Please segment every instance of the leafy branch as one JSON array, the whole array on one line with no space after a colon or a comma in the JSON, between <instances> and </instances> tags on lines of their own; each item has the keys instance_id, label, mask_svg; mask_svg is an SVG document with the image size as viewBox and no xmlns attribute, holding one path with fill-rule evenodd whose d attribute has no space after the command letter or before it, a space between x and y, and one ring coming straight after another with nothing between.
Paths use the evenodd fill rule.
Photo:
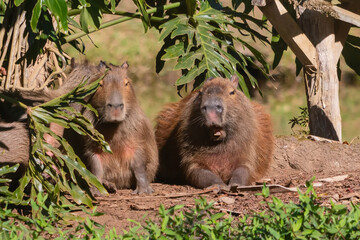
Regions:
<instances>
[{"instance_id":1,"label":"leafy branch","mask_svg":"<svg viewBox=\"0 0 360 240\"><path fill-rule=\"evenodd\" d=\"M93 127L90 121L72 107L72 103L76 101L91 110L97 112L83 99L87 96L94 93L99 85L100 79L88 85L84 82L68 93L43 104L33 107L29 107L19 101L19 105L25 109L28 116L28 121L31 143L29 166L25 175L20 181L19 186L14 192L17 201L21 201L27 196L25 189L28 185L31 185L30 197L34 200L39 192L46 192L54 203L61 204L68 202L66 195L68 192L76 203L92 206L92 198L89 190L89 186L94 186L99 189L101 193L106 194L107 192L95 176L88 171L69 143L61 136L56 135L49 127L49 123L55 123L66 129L70 128L80 134L89 136L100 144L104 151L111 151L103 136ZM45 139L45 135L50 135L60 144L60 148L56 148L50 144ZM0 97L13 102L18 102L1 93Z\"/></svg>"}]
</instances>

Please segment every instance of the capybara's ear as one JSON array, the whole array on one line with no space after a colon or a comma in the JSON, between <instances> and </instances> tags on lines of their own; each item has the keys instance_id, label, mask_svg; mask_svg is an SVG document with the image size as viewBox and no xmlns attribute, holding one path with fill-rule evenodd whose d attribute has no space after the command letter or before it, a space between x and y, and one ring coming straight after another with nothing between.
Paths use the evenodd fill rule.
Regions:
<instances>
[{"instance_id":1,"label":"capybara's ear","mask_svg":"<svg viewBox=\"0 0 360 240\"><path fill-rule=\"evenodd\" d=\"M237 76L238 75L233 75L230 80L230 81L234 88L237 88L238 87L239 79Z\"/></svg>"},{"instance_id":2,"label":"capybara's ear","mask_svg":"<svg viewBox=\"0 0 360 240\"><path fill-rule=\"evenodd\" d=\"M100 70L104 70L108 67L105 61L100 60L99 65L96 67Z\"/></svg>"},{"instance_id":3,"label":"capybara's ear","mask_svg":"<svg viewBox=\"0 0 360 240\"><path fill-rule=\"evenodd\" d=\"M204 81L204 85L205 84L210 81L214 79L214 77L210 77L208 78Z\"/></svg>"},{"instance_id":4,"label":"capybara's ear","mask_svg":"<svg viewBox=\"0 0 360 240\"><path fill-rule=\"evenodd\" d=\"M76 62L75 58L71 58L71 66L70 64L71 68L75 68L76 66Z\"/></svg>"},{"instance_id":5,"label":"capybara's ear","mask_svg":"<svg viewBox=\"0 0 360 240\"><path fill-rule=\"evenodd\" d=\"M126 69L128 69L129 65L127 61L125 61L121 66L121 68Z\"/></svg>"}]
</instances>

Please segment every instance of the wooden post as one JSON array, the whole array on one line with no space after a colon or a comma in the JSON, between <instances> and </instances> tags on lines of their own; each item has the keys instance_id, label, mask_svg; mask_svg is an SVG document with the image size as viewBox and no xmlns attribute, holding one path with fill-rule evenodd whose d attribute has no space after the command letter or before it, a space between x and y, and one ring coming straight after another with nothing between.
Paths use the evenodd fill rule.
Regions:
<instances>
[{"instance_id":1,"label":"wooden post","mask_svg":"<svg viewBox=\"0 0 360 240\"><path fill-rule=\"evenodd\" d=\"M252 0L252 4L259 7L273 25L304 66L304 75L309 114L309 120L310 134L339 141L342 141L340 108L339 105L339 80L337 74L337 64L347 37L351 24L360 26L360 16L356 14L360 13L360 1L356 0L340 0L341 5L331 7L334 12L338 15L339 20L337 20L315 10L310 10L299 7L301 16L299 21L302 27L301 30L288 13L279 0Z\"/></svg>"},{"instance_id":2,"label":"wooden post","mask_svg":"<svg viewBox=\"0 0 360 240\"><path fill-rule=\"evenodd\" d=\"M335 34L334 19L313 10L304 9L299 19L302 29L316 48L318 59L318 69L315 73L304 67L304 71L307 100L308 100L310 134L338 141L342 141L341 124L341 119L339 103L339 80L337 74L338 51L335 42Z\"/></svg>"}]
</instances>

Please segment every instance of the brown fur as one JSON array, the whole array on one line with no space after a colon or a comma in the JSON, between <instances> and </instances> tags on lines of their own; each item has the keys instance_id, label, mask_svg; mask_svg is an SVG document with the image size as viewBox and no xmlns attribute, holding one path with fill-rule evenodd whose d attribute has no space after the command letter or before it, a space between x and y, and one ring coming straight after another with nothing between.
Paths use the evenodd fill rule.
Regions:
<instances>
[{"instance_id":1,"label":"brown fur","mask_svg":"<svg viewBox=\"0 0 360 240\"><path fill-rule=\"evenodd\" d=\"M118 188L136 188L135 193L152 193L149 183L153 181L158 165L158 154L154 135L149 121L143 112L137 100L130 80L127 75L127 62L120 67L111 65L103 80L101 85L93 96L89 97L89 103L99 112L99 121L91 111L80 108L84 113L94 124L97 130L104 135L105 139L109 144L113 154L103 152L99 146L89 138L83 139L83 145L80 144L82 140L76 140L81 149L77 151L83 157L86 164L93 173L112 191L113 184ZM69 74L69 81L73 87L74 83L84 78L89 78L90 82L94 81L104 74L106 68L103 62L97 67L85 63L75 67L73 71ZM66 85L59 90L67 89Z\"/></svg>"},{"instance_id":2,"label":"brown fur","mask_svg":"<svg viewBox=\"0 0 360 240\"><path fill-rule=\"evenodd\" d=\"M274 141L270 117L259 104L250 101L243 93L236 89L238 80L234 78L229 81L228 79L217 78L208 80L200 90L194 92L179 102L167 105L157 118L156 137L159 150L160 166L158 176L159 180L174 183L186 183L201 188L216 184L233 184L246 185L261 177L266 172L272 159ZM203 108L208 102L212 103ZM215 106L219 108L218 113Z\"/></svg>"},{"instance_id":3,"label":"brown fur","mask_svg":"<svg viewBox=\"0 0 360 240\"><path fill-rule=\"evenodd\" d=\"M11 166L19 163L20 165L16 173L6 175L7 178L14 179L10 186L11 189L14 189L17 185L18 182L16 180L23 176L28 165L29 157L29 141L30 143L28 128L27 130L26 122L16 122L6 123L2 121L0 123L0 168L7 165Z\"/></svg>"}]
</instances>

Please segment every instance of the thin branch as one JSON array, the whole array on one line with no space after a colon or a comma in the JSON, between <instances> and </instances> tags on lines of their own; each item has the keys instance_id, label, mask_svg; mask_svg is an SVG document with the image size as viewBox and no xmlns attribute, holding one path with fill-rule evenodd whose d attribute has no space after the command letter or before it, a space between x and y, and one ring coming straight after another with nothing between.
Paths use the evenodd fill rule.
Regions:
<instances>
[{"instance_id":1,"label":"thin branch","mask_svg":"<svg viewBox=\"0 0 360 240\"><path fill-rule=\"evenodd\" d=\"M5 45L0 51L2 51L2 53L0 61L0 67L2 67L4 61L8 51L8 47L9 45L13 34L16 18L13 18L11 25L11 26L8 33L7 32L7 37ZM4 89L6 80L6 77L3 77L1 84L1 88Z\"/></svg>"},{"instance_id":2,"label":"thin branch","mask_svg":"<svg viewBox=\"0 0 360 240\"><path fill-rule=\"evenodd\" d=\"M18 39L18 43L16 57L15 61L21 58L23 39L23 35L25 31L26 26L25 17L25 11L22 11L22 13L20 17L20 22L19 24L21 25L19 34ZM15 69L14 82L12 88L14 91L16 88L17 84L19 81L19 73L21 77L21 68L19 71L20 63L15 63Z\"/></svg>"},{"instance_id":3,"label":"thin branch","mask_svg":"<svg viewBox=\"0 0 360 240\"><path fill-rule=\"evenodd\" d=\"M28 84L32 84L27 88L30 89L34 89L36 85L36 81L35 80L39 73L43 68L43 67L46 63L48 59L47 53L45 53L41 56L42 58L37 66L34 66L33 71L28 80Z\"/></svg>"},{"instance_id":4,"label":"thin branch","mask_svg":"<svg viewBox=\"0 0 360 240\"><path fill-rule=\"evenodd\" d=\"M5 45L3 49L2 48L2 53L0 61L0 67L2 67L4 61L7 53L8 51L8 46L9 46L13 31L13 26L12 26L9 31L7 37ZM1 88L3 89L5 85L6 76L4 77L3 78L1 82Z\"/></svg>"},{"instance_id":5,"label":"thin branch","mask_svg":"<svg viewBox=\"0 0 360 240\"><path fill-rule=\"evenodd\" d=\"M21 20L20 12L22 9L22 7L18 7L16 11L16 21L12 38L12 42L11 47L8 64L8 68L6 80L5 85L5 89L7 89L9 88L12 75L15 63L16 54L16 49L17 45L16 44L18 39L20 24L20 18Z\"/></svg>"},{"instance_id":6,"label":"thin branch","mask_svg":"<svg viewBox=\"0 0 360 240\"><path fill-rule=\"evenodd\" d=\"M27 69L27 58L24 58L22 62L23 66L22 67L22 84L19 85L23 86L27 86L27 78L28 74ZM26 36L23 39L23 43L22 45L24 49L24 55L25 53L29 47L28 38L29 34L30 33L26 32Z\"/></svg>"},{"instance_id":7,"label":"thin branch","mask_svg":"<svg viewBox=\"0 0 360 240\"><path fill-rule=\"evenodd\" d=\"M7 14L5 14L1 29L0 30L0 49L2 49L4 37L5 37L5 33L7 32L6 28L8 27L8 23L11 13L10 15L10 11L8 11Z\"/></svg>"},{"instance_id":8,"label":"thin branch","mask_svg":"<svg viewBox=\"0 0 360 240\"><path fill-rule=\"evenodd\" d=\"M103 197L99 197L96 199L103 201L112 201L117 200L121 201L128 200L135 200L139 199L140 200L145 199L164 198L175 198L186 197L195 195L199 195L206 194L214 192L217 188L211 188L207 189L204 189L206 190L190 193L186 193L172 194L160 196L147 196L135 197L135 196L130 198L126 197L127 198L123 198L115 197L117 198Z\"/></svg>"},{"instance_id":9,"label":"thin branch","mask_svg":"<svg viewBox=\"0 0 360 240\"><path fill-rule=\"evenodd\" d=\"M98 29L90 28L88 33L81 31L65 37L63 39L63 44L67 43L82 37L89 34L108 27L127 21L135 18L135 16L139 16L140 18L141 14L139 13L135 13L131 15L133 16L131 17L124 17L109 21L102 24L100 26ZM177 2L175 3L170 4L163 6L162 5L162 10L167 10L177 8L181 6L181 2ZM146 13L151 14L157 12L161 8L152 8L146 11L148 12Z\"/></svg>"},{"instance_id":10,"label":"thin branch","mask_svg":"<svg viewBox=\"0 0 360 240\"><path fill-rule=\"evenodd\" d=\"M102 14L106 14L113 15L129 17L134 18L140 18L141 16L141 14L137 13L122 11L116 11L112 12L110 11L106 11L102 10ZM73 9L68 11L68 15L69 17L78 15L81 13L81 9ZM159 17L151 17L151 20L154 21L160 21L164 19L160 17ZM165 5L167 6L171 5L170 3L169 5ZM165 8L164 10L166 10Z\"/></svg>"},{"instance_id":11,"label":"thin branch","mask_svg":"<svg viewBox=\"0 0 360 240\"><path fill-rule=\"evenodd\" d=\"M2 91L0 91L0 98L4 99L9 102L21 107L25 109L28 109L28 106L23 103L19 101L17 101L17 100L2 93Z\"/></svg>"}]
</instances>

